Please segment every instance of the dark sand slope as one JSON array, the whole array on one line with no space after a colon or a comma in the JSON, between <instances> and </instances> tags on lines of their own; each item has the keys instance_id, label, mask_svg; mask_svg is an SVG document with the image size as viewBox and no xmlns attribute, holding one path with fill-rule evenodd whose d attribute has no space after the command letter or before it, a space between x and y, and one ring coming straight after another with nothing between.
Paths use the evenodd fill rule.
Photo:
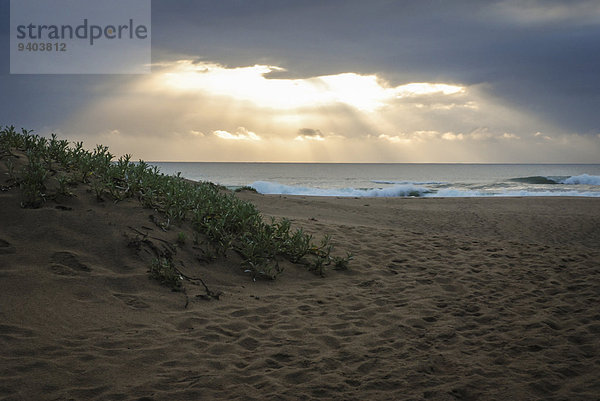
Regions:
<instances>
[{"instance_id":1,"label":"dark sand slope","mask_svg":"<svg viewBox=\"0 0 600 401\"><path fill-rule=\"evenodd\" d=\"M288 216L298 225L317 235L330 232L338 248L354 252L351 272L331 272L323 279L290 265L276 282L252 282L232 260L206 266L189 243L176 249L176 259L187 275L203 278L210 290L223 292L219 300L207 298L204 287L186 282L187 294L175 293L149 279L147 272L152 255L150 245L139 245L136 231L147 232L154 247L174 246L179 227L164 233L148 219L151 212L132 203L97 202L81 188L76 198L50 202L40 209L20 209L17 189L0 193L0 400L236 400L310 400L315 399L382 400L424 399L443 400L597 400L600 388L600 199L319 199L287 198L246 193L239 195L256 203L265 215Z\"/></svg>"}]
</instances>

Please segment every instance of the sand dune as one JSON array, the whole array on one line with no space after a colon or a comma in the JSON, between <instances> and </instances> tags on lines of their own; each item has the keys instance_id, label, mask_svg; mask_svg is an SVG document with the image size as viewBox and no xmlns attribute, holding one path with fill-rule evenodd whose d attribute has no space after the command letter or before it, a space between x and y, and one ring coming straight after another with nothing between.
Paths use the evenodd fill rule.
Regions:
<instances>
[{"instance_id":1,"label":"sand dune","mask_svg":"<svg viewBox=\"0 0 600 401\"><path fill-rule=\"evenodd\" d=\"M47 203L41 209L20 209L17 189L0 192L0 360L0 399L5 400L237 400L303 400L326 399L355 400L583 400L598 399L600 387L600 202L596 199L343 199L263 196L246 192L238 195L255 203L266 216L284 216L317 237L329 232L339 252L350 251L354 254L350 272L330 272L324 279L290 264L276 281L252 281L233 259L206 264L190 243L176 245L177 234L185 225L164 232L152 223L151 212L134 202L98 203L81 188L75 197ZM173 292L147 277L152 247L139 243L141 231L154 246L173 248L181 270L191 278L201 278L215 297L210 297L199 281L186 281L186 293Z\"/></svg>"}]
</instances>

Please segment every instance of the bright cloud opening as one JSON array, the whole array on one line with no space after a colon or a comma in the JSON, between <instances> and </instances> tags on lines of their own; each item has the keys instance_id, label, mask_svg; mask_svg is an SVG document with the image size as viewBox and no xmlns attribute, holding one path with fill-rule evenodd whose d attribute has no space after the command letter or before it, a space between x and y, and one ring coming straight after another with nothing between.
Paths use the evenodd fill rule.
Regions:
<instances>
[{"instance_id":1,"label":"bright cloud opening","mask_svg":"<svg viewBox=\"0 0 600 401\"><path fill-rule=\"evenodd\" d=\"M375 75L363 75L355 73L344 73L301 79L271 79L265 76L271 72L285 70L278 66L259 65L231 68L209 63L196 63L190 60L180 60L174 63L162 65L164 72L157 75L155 84L168 90L183 92L199 92L228 97L241 101L251 102L260 107L279 109L293 109L328 106L338 104L344 104L362 111L373 111L395 100L419 96L440 95L447 96L463 93L466 89L461 86L438 83L411 83L394 87L387 84Z\"/></svg>"},{"instance_id":2,"label":"bright cloud opening","mask_svg":"<svg viewBox=\"0 0 600 401\"><path fill-rule=\"evenodd\" d=\"M302 136L298 135L294 140L299 141L324 141L325 139L325 138L319 135L311 136Z\"/></svg>"},{"instance_id":3,"label":"bright cloud opening","mask_svg":"<svg viewBox=\"0 0 600 401\"><path fill-rule=\"evenodd\" d=\"M462 140L465 138L463 134L461 133L457 134L450 132L447 132L442 135L442 139L450 141Z\"/></svg>"},{"instance_id":4,"label":"bright cloud opening","mask_svg":"<svg viewBox=\"0 0 600 401\"><path fill-rule=\"evenodd\" d=\"M384 140L392 143L407 144L411 143L413 141L409 138L397 135L393 136L382 134L377 137L381 140Z\"/></svg>"},{"instance_id":5,"label":"bright cloud opening","mask_svg":"<svg viewBox=\"0 0 600 401\"><path fill-rule=\"evenodd\" d=\"M490 96L486 85L459 86L442 83L411 83L395 86L376 75L363 75L351 72L300 79L270 79L268 73L281 68L262 65L234 68L208 63L199 63L183 60L155 65L155 73L141 76L128 87L76 114L69 123L69 131L78 134L95 132L118 153L127 153L132 146L139 150L137 157L152 160L227 161L426 162L464 162L573 161L596 161L600 142L594 134L592 142L562 133L546 122L503 103ZM531 150L534 145L536 150L533 160ZM131 115L144 117L132 120Z\"/></svg>"},{"instance_id":6,"label":"bright cloud opening","mask_svg":"<svg viewBox=\"0 0 600 401\"><path fill-rule=\"evenodd\" d=\"M229 140L247 140L258 141L262 139L253 132L249 131L243 127L239 127L234 134L224 130L219 130L213 131L213 134L222 139Z\"/></svg>"}]
</instances>

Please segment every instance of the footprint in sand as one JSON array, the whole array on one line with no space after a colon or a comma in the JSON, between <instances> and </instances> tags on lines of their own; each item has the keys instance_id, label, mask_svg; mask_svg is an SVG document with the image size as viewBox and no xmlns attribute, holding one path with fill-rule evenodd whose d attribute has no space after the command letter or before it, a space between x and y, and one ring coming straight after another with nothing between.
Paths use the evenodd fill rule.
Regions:
<instances>
[{"instance_id":1,"label":"footprint in sand","mask_svg":"<svg viewBox=\"0 0 600 401\"><path fill-rule=\"evenodd\" d=\"M117 298L121 300L128 306L134 309L144 309L149 308L149 305L139 299L139 297L132 295L114 293L116 294L112 294Z\"/></svg>"},{"instance_id":2,"label":"footprint in sand","mask_svg":"<svg viewBox=\"0 0 600 401\"><path fill-rule=\"evenodd\" d=\"M0 337L2 337L4 341L23 340L27 340L35 337L35 333L27 328L22 327L8 324L0 324Z\"/></svg>"},{"instance_id":3,"label":"footprint in sand","mask_svg":"<svg viewBox=\"0 0 600 401\"><path fill-rule=\"evenodd\" d=\"M7 241L2 239L0 239L0 255L5 254L11 254L16 252L15 248Z\"/></svg>"},{"instance_id":4,"label":"footprint in sand","mask_svg":"<svg viewBox=\"0 0 600 401\"><path fill-rule=\"evenodd\" d=\"M74 254L70 252L64 251L55 252L50 259L51 264L50 268L55 274L62 275L75 275L79 272L89 272L91 269L86 265L80 262Z\"/></svg>"}]
</instances>

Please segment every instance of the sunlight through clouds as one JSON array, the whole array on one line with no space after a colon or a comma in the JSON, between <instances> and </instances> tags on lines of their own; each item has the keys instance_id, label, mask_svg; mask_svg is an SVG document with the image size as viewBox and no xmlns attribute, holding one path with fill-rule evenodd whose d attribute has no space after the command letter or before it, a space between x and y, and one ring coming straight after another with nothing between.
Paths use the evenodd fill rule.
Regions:
<instances>
[{"instance_id":1,"label":"sunlight through clouds","mask_svg":"<svg viewBox=\"0 0 600 401\"><path fill-rule=\"evenodd\" d=\"M222 139L229 140L247 140L258 141L262 139L253 132L249 131L243 127L239 127L234 134L227 131L221 130L217 130L213 131L213 134Z\"/></svg>"},{"instance_id":2,"label":"sunlight through clouds","mask_svg":"<svg viewBox=\"0 0 600 401\"><path fill-rule=\"evenodd\" d=\"M465 138L465 136L461 133L457 134L450 132L445 132L447 133L442 134L441 138L445 140L452 141L459 140L464 140Z\"/></svg>"},{"instance_id":3,"label":"sunlight through clouds","mask_svg":"<svg viewBox=\"0 0 600 401\"><path fill-rule=\"evenodd\" d=\"M269 72L282 71L280 67L262 65L227 67L213 63L182 60L157 64L152 74L139 77L127 87L99 100L69 120L69 130L80 135L101 133L95 129L109 124L121 134L101 136L105 143L118 151L126 152L132 147L138 148L140 158L151 160L226 161L361 162L512 162L524 160L534 161L567 160L574 153L596 160L600 143L595 136L592 143L576 136L568 136L545 121L502 102L490 95L491 87L485 84L465 86L461 84L409 82L393 85L377 74L361 74L349 71L300 79L270 78Z\"/></svg>"},{"instance_id":4,"label":"sunlight through clouds","mask_svg":"<svg viewBox=\"0 0 600 401\"><path fill-rule=\"evenodd\" d=\"M324 141L325 139L325 138L319 135L313 136L301 136L299 135L293 140L298 141L306 141L304 140L311 141Z\"/></svg>"},{"instance_id":5,"label":"sunlight through clouds","mask_svg":"<svg viewBox=\"0 0 600 401\"><path fill-rule=\"evenodd\" d=\"M380 134L378 137L379 139L394 143L408 144L412 142L412 139L397 135L393 136L391 136L384 134Z\"/></svg>"},{"instance_id":6,"label":"sunlight through clouds","mask_svg":"<svg viewBox=\"0 0 600 401\"><path fill-rule=\"evenodd\" d=\"M249 101L260 107L280 109L292 109L344 104L362 111L372 112L397 99L431 95L450 95L464 93L466 89L461 86L438 83L410 83L394 87L387 84L375 75L363 75L355 73L343 73L332 75L326 75L303 79L285 79L269 78L268 73L285 70L281 67L264 65L231 68L209 63L195 63L190 60L180 60L174 63L160 65L164 72L157 74L155 84L168 90L190 93L195 91L221 96L225 96L242 101Z\"/></svg>"}]
</instances>

